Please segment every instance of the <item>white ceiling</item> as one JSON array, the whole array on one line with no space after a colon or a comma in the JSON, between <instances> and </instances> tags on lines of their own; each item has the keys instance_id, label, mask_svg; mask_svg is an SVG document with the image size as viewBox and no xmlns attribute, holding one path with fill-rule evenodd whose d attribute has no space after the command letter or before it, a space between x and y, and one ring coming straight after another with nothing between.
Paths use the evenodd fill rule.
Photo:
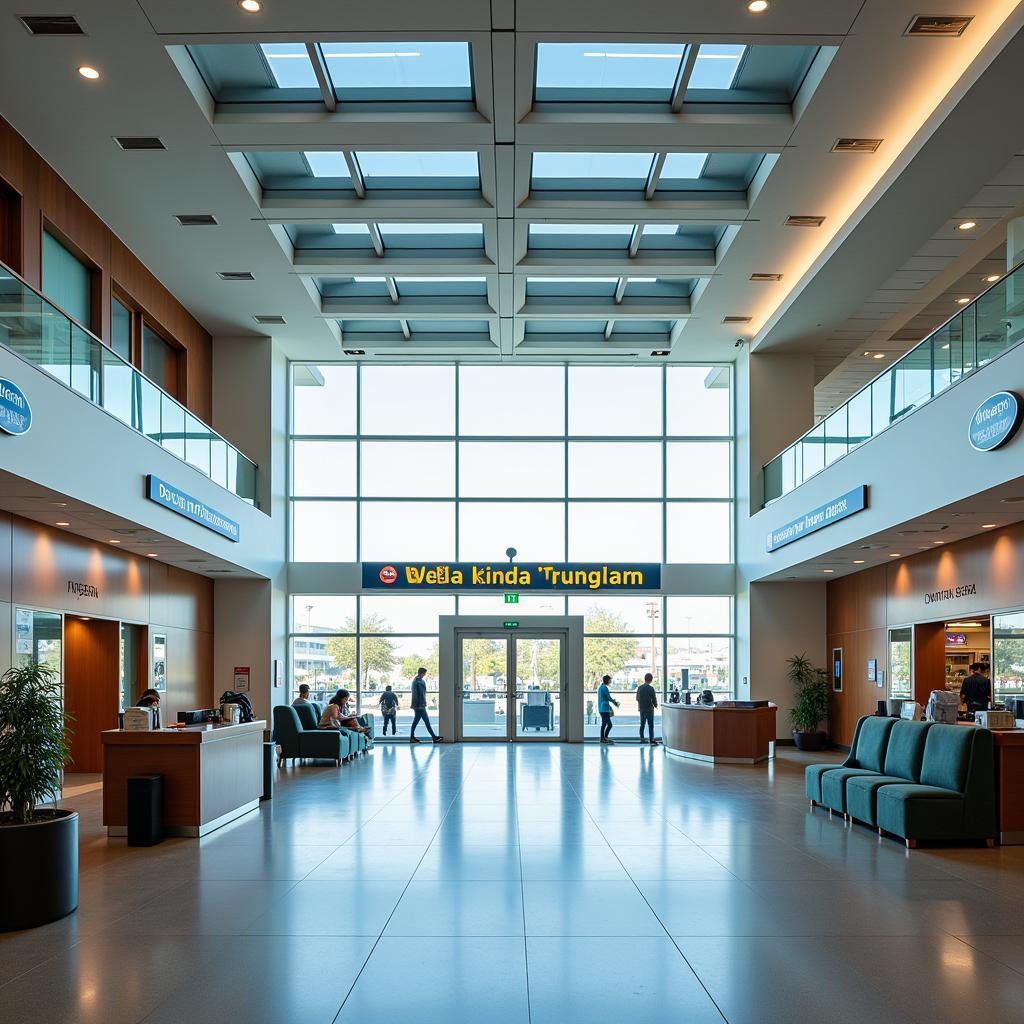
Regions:
<instances>
[{"instance_id":1,"label":"white ceiling","mask_svg":"<svg viewBox=\"0 0 1024 1024\"><path fill-rule=\"evenodd\" d=\"M924 11L907 0L775 0L766 14L754 16L740 0L638 0L632 3L447 0L434 4L397 0L371 5L340 5L334 0L268 0L259 16L246 15L233 0L97 0L56 10L45 1L4 2L9 27L0 34L0 109L216 337L264 333L254 314L282 314L288 326L272 330L292 358L335 358L343 352L335 317L326 315L311 278L339 267L297 263L275 224L399 219L476 220L486 224L489 341L468 345L389 341L369 353L406 357L649 359L649 347L603 339L572 348L550 340L523 344L522 282L529 266L524 244L528 222L615 221L729 225L732 229L709 261L659 270L701 279L693 300L657 314L673 322L670 359L732 358L736 339L828 349L838 322L803 332L786 320L821 268L898 178L1021 27L1021 3L972 0L954 6L974 20L959 39L916 39L902 34L916 13L952 13L946 2ZM472 44L478 109L460 116L389 110L370 117L345 112L219 111L197 81L182 77L181 46L205 42L349 39L464 39ZM790 111L747 109L616 114L589 109L549 113L531 109L534 43L559 40L731 42L837 46L815 89L800 95ZM316 199L287 204L268 199L236 170L241 152L343 149L475 149L480 155L483 188L478 199L417 201ZM772 172L738 203L688 199L548 200L529 193L529 156L534 150L747 152L776 157ZM988 158L963 172L973 187L958 198L938 189L914 199L932 212L927 230L892 247L896 263L871 286L843 299L854 310L935 231L935 216L945 221L991 178L991 159L1006 164L1002 137ZM88 34L81 38L31 38L14 19L27 14L75 13ZM637 263L624 256L616 266L584 269L572 258L529 271L551 275L636 274ZM112 136L157 134L165 141L166 152L121 152ZM882 138L875 154L837 154L830 151L838 136ZM218 217L218 227L181 228L173 215L209 212ZM826 219L819 230L783 226L789 214L818 214ZM424 274L482 273L436 260ZM230 284L217 277L221 270L253 272L254 282ZM393 273L386 256L347 273ZM84 62L101 69L100 80L87 83L74 72ZM360 311L359 318L403 316L398 308ZM753 283L750 275L779 272L779 282ZM596 307L587 314L603 326L610 310ZM725 316L751 317L747 325L724 324Z\"/></svg>"}]
</instances>

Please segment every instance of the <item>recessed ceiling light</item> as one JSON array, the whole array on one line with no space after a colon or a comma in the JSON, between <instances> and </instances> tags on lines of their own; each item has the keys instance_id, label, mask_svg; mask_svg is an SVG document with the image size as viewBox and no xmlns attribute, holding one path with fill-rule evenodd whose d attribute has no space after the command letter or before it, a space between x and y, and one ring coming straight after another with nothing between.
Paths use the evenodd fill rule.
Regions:
<instances>
[{"instance_id":1,"label":"recessed ceiling light","mask_svg":"<svg viewBox=\"0 0 1024 1024\"><path fill-rule=\"evenodd\" d=\"M853 559L853 564L864 564L865 560L861 559L855 559L854 561Z\"/></svg>"},{"instance_id":2,"label":"recessed ceiling light","mask_svg":"<svg viewBox=\"0 0 1024 1024\"><path fill-rule=\"evenodd\" d=\"M118 539L111 539L107 541L110 544L119 544L122 542Z\"/></svg>"},{"instance_id":3,"label":"recessed ceiling light","mask_svg":"<svg viewBox=\"0 0 1024 1024\"><path fill-rule=\"evenodd\" d=\"M85 622L91 621L91 617L84 616L80 616L78 617L80 621Z\"/></svg>"},{"instance_id":4,"label":"recessed ceiling light","mask_svg":"<svg viewBox=\"0 0 1024 1024\"><path fill-rule=\"evenodd\" d=\"M987 283L993 283L997 282L1000 278L1000 274L991 274L983 277L983 281Z\"/></svg>"},{"instance_id":5,"label":"recessed ceiling light","mask_svg":"<svg viewBox=\"0 0 1024 1024\"><path fill-rule=\"evenodd\" d=\"M890 553L889 557L894 558L902 557L902 553Z\"/></svg>"},{"instance_id":6,"label":"recessed ceiling light","mask_svg":"<svg viewBox=\"0 0 1024 1024\"><path fill-rule=\"evenodd\" d=\"M152 558L156 558L158 557L158 553L152 552L150 552L146 554L146 556Z\"/></svg>"},{"instance_id":7,"label":"recessed ceiling light","mask_svg":"<svg viewBox=\"0 0 1024 1024\"><path fill-rule=\"evenodd\" d=\"M64 508L67 507L68 502L56 501L51 503L56 507Z\"/></svg>"},{"instance_id":8,"label":"recessed ceiling light","mask_svg":"<svg viewBox=\"0 0 1024 1024\"><path fill-rule=\"evenodd\" d=\"M58 527L69 527L71 523L63 521L61 521L54 524Z\"/></svg>"},{"instance_id":9,"label":"recessed ceiling light","mask_svg":"<svg viewBox=\"0 0 1024 1024\"><path fill-rule=\"evenodd\" d=\"M823 573L834 573L835 570L830 568L822 569Z\"/></svg>"},{"instance_id":10,"label":"recessed ceiling light","mask_svg":"<svg viewBox=\"0 0 1024 1024\"><path fill-rule=\"evenodd\" d=\"M957 225L958 230L963 231L969 231L975 228L977 225L976 221L972 220L965 220Z\"/></svg>"},{"instance_id":11,"label":"recessed ceiling light","mask_svg":"<svg viewBox=\"0 0 1024 1024\"><path fill-rule=\"evenodd\" d=\"M960 305L964 305L968 304L971 300L971 298L966 296L961 296L956 299L956 303Z\"/></svg>"},{"instance_id":12,"label":"recessed ceiling light","mask_svg":"<svg viewBox=\"0 0 1024 1024\"><path fill-rule=\"evenodd\" d=\"M747 6L749 12L757 14L765 12L769 6L768 0L750 0Z\"/></svg>"},{"instance_id":13,"label":"recessed ceiling light","mask_svg":"<svg viewBox=\"0 0 1024 1024\"><path fill-rule=\"evenodd\" d=\"M262 6L259 0L239 0L238 6L247 13L260 13Z\"/></svg>"},{"instance_id":14,"label":"recessed ceiling light","mask_svg":"<svg viewBox=\"0 0 1024 1024\"><path fill-rule=\"evenodd\" d=\"M80 76L88 80L97 80L100 76L100 72L94 67L87 65L81 65L77 70Z\"/></svg>"},{"instance_id":15,"label":"recessed ceiling light","mask_svg":"<svg viewBox=\"0 0 1024 1024\"><path fill-rule=\"evenodd\" d=\"M885 358L885 353L879 352L873 355L874 360L875 359L881 359Z\"/></svg>"},{"instance_id":16,"label":"recessed ceiling light","mask_svg":"<svg viewBox=\"0 0 1024 1024\"><path fill-rule=\"evenodd\" d=\"M981 524L983 529L987 529L994 528L998 525L997 524L991 523L987 524Z\"/></svg>"},{"instance_id":17,"label":"recessed ceiling light","mask_svg":"<svg viewBox=\"0 0 1024 1024\"><path fill-rule=\"evenodd\" d=\"M945 543L944 541L940 540L936 540L932 542L935 545L941 545Z\"/></svg>"}]
</instances>

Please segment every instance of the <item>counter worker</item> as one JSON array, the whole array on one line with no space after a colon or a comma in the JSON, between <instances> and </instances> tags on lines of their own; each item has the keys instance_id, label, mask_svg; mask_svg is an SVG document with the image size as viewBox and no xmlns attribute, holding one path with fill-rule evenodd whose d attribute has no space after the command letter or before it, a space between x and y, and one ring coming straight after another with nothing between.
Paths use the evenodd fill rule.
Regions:
<instances>
[{"instance_id":1,"label":"counter worker","mask_svg":"<svg viewBox=\"0 0 1024 1024\"><path fill-rule=\"evenodd\" d=\"M982 662L975 662L970 666L971 674L964 679L960 691L960 700L965 703L969 713L989 709L992 693L991 681L989 677L990 666Z\"/></svg>"}]
</instances>

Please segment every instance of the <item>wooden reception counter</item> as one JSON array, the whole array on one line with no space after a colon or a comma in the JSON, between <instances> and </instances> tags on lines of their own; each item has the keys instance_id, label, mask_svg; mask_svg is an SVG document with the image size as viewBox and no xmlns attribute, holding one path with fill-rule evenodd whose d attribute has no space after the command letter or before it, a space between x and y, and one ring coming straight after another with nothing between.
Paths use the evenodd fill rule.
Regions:
<instances>
[{"instance_id":1,"label":"wooden reception counter","mask_svg":"<svg viewBox=\"0 0 1024 1024\"><path fill-rule=\"evenodd\" d=\"M167 835L200 837L257 808L263 789L262 749L265 721L242 724L145 731L110 730L102 733L104 754L103 787L103 821L112 837L127 835L127 778L142 775L164 776L164 824Z\"/></svg>"},{"instance_id":2,"label":"wooden reception counter","mask_svg":"<svg viewBox=\"0 0 1024 1024\"><path fill-rule=\"evenodd\" d=\"M662 726L664 747L668 753L683 757L719 763L754 764L768 759L772 754L776 731L776 704L754 708L735 707L720 703L714 706L674 704L662 704Z\"/></svg>"}]
</instances>

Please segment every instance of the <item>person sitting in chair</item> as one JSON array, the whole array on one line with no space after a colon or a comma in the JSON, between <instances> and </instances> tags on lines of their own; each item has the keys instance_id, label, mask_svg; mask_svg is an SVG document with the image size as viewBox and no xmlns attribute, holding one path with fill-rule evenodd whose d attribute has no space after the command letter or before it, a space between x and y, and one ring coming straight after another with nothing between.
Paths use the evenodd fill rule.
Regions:
<instances>
[{"instance_id":1,"label":"person sitting in chair","mask_svg":"<svg viewBox=\"0 0 1024 1024\"><path fill-rule=\"evenodd\" d=\"M370 733L368 728L361 723L354 713L350 703L351 695L347 689L339 689L325 708L319 723L319 729L334 729L345 728L365 735L368 743L370 742Z\"/></svg>"}]
</instances>

